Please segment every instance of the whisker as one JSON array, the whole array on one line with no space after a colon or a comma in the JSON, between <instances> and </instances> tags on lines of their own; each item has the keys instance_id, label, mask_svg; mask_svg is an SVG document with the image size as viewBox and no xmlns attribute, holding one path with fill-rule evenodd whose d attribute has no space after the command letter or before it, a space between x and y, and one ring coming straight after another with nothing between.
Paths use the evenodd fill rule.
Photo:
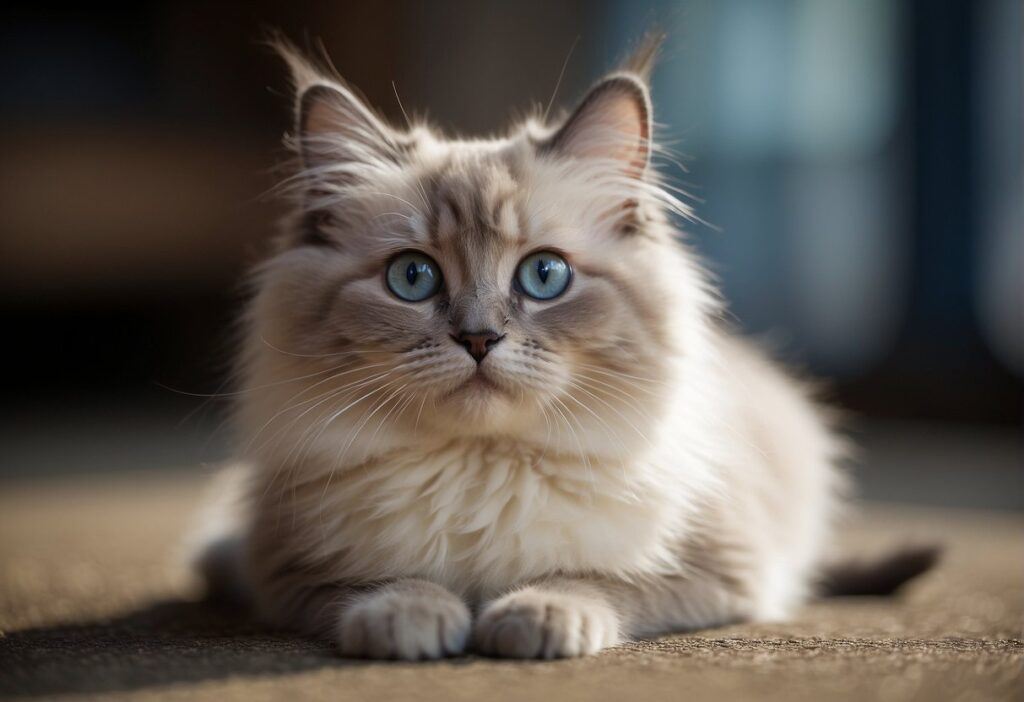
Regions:
<instances>
[{"instance_id":1,"label":"whisker","mask_svg":"<svg viewBox=\"0 0 1024 702\"><path fill-rule=\"evenodd\" d=\"M589 364L577 363L580 367L609 376L645 382L657 385L661 385L663 382L655 379L641 377L628 374Z\"/></svg>"},{"instance_id":2,"label":"whisker","mask_svg":"<svg viewBox=\"0 0 1024 702\"><path fill-rule=\"evenodd\" d=\"M393 198L409 206L418 214L422 217L424 216L422 211L412 203L407 200L392 193L382 192L368 192L368 194Z\"/></svg>"},{"instance_id":3,"label":"whisker","mask_svg":"<svg viewBox=\"0 0 1024 702\"><path fill-rule=\"evenodd\" d=\"M579 450L579 455L581 460L586 468L589 480L592 486L594 482L593 469L580 437L572 426L568 418L556 407L552 406L566 421L566 425L575 441ZM552 400L565 410L568 416L575 418L575 416L571 411L559 398L552 396ZM583 425L579 425L581 430Z\"/></svg>"},{"instance_id":4,"label":"whisker","mask_svg":"<svg viewBox=\"0 0 1024 702\"><path fill-rule=\"evenodd\" d=\"M574 382L578 382L597 392L600 392L621 401L639 414L646 415L647 413L639 399L634 396L624 389L612 384L599 382L599 380L582 373L577 373L574 378Z\"/></svg>"},{"instance_id":5,"label":"whisker","mask_svg":"<svg viewBox=\"0 0 1024 702\"><path fill-rule=\"evenodd\" d=\"M359 349L347 349L343 351L320 354L305 354L286 350L277 346L261 335L261 342L273 350L285 355L301 358L327 358L345 355L355 355L375 352L379 353L380 349L361 348Z\"/></svg>"},{"instance_id":6,"label":"whisker","mask_svg":"<svg viewBox=\"0 0 1024 702\"><path fill-rule=\"evenodd\" d=\"M246 452L253 448L252 444L268 426L284 413L292 411L305 404L312 402L318 402L293 420L292 426L307 413L332 397L354 387L360 387L370 382L384 377L392 371L385 371L382 373L372 374L370 378L365 378L354 381L337 388L333 388L323 393L290 405L278 411L265 422L253 435L245 447ZM363 367L340 373L318 382L301 390L290 398L288 402L292 402L306 393L323 384L337 379L350 373L366 370L370 367L379 367L387 364L373 364L373 366ZM325 398L320 402L321 398Z\"/></svg>"},{"instance_id":7,"label":"whisker","mask_svg":"<svg viewBox=\"0 0 1024 702\"><path fill-rule=\"evenodd\" d=\"M423 395L420 405L419 409L418 409L414 426L413 432L416 433L418 432L418 426L421 414L425 404L428 395Z\"/></svg>"},{"instance_id":8,"label":"whisker","mask_svg":"<svg viewBox=\"0 0 1024 702\"><path fill-rule=\"evenodd\" d=\"M605 405L614 412L634 431L649 444L652 443L643 432L639 429L626 417L616 408L612 404L592 393L583 387L575 383L571 383L572 386ZM583 404L607 429L612 430L602 419L587 406ZM571 394L567 396L576 399Z\"/></svg>"},{"instance_id":9,"label":"whisker","mask_svg":"<svg viewBox=\"0 0 1024 702\"><path fill-rule=\"evenodd\" d=\"M556 83L542 117L542 123L547 123L549 114L563 80L565 72L574 50L580 39L580 35L577 35L570 47L561 67Z\"/></svg>"},{"instance_id":10,"label":"whisker","mask_svg":"<svg viewBox=\"0 0 1024 702\"><path fill-rule=\"evenodd\" d=\"M376 220L382 217L387 216L396 216L405 219L406 221L410 221L414 218L404 213L394 212L383 212L371 218L372 220Z\"/></svg>"},{"instance_id":11,"label":"whisker","mask_svg":"<svg viewBox=\"0 0 1024 702\"><path fill-rule=\"evenodd\" d=\"M400 387L393 393L392 397L398 396L398 402L382 416L381 420L376 429L369 439L368 443L371 447L376 437L391 415L401 405L406 407L408 403L408 398L403 399L402 391L409 386L409 382ZM401 415L401 409L395 419ZM403 401L406 403L402 405ZM390 399L387 401L390 403Z\"/></svg>"},{"instance_id":12,"label":"whisker","mask_svg":"<svg viewBox=\"0 0 1024 702\"><path fill-rule=\"evenodd\" d=\"M333 418L319 423L314 422L301 434L296 443L289 452L285 459L279 462L279 467L272 478L270 485L277 479L277 475L282 470L284 466L288 466L289 473L293 471L296 464L301 464L304 460L304 456L312 445L326 429L327 425ZM314 407L318 406L339 395L346 396L351 396L352 392L330 391L327 398L318 403ZM300 449L296 463L289 459L296 449ZM281 427L268 441L282 434L286 429ZM316 437L306 437L318 428L320 429ZM382 388L366 393L362 399L370 396ZM299 418L295 418L287 428L293 427ZM314 408L308 408L300 417L304 415ZM277 439L279 444L283 437ZM360 387L366 387L364 382Z\"/></svg>"},{"instance_id":13,"label":"whisker","mask_svg":"<svg viewBox=\"0 0 1024 702\"><path fill-rule=\"evenodd\" d=\"M339 411L333 410L327 410L332 416L318 422L314 422L304 429L290 450L283 462L300 464L305 461L305 457L314 444L326 430L330 423L334 421L342 414L362 400L371 396L378 390L385 388L390 383L386 383L382 386L367 393L361 398L351 403ZM303 412L300 416L295 418L285 427L279 428L271 438L277 437L277 446L283 441L285 434L293 428L301 418L317 407L327 402L340 397L343 401L357 393L368 385L386 378L393 371L389 370L372 378L358 381L347 388L332 393L312 407ZM298 450L296 461L291 461L291 456Z\"/></svg>"},{"instance_id":14,"label":"whisker","mask_svg":"<svg viewBox=\"0 0 1024 702\"><path fill-rule=\"evenodd\" d=\"M314 424L304 430L297 440L296 446L290 449L286 462L297 446L304 445L307 450L322 436L329 424L338 418L338 416L333 416L321 424L315 437L309 435L318 426ZM376 381L386 378L393 371L388 371L373 378L358 383L351 389L340 394L342 401ZM289 431L298 421L303 416L314 408L309 408L291 422L288 427ZM306 452L305 448L298 456L299 463L305 460ZM317 404L322 404L340 395L335 395L324 400ZM347 407L340 412L343 413Z\"/></svg>"},{"instance_id":15,"label":"whisker","mask_svg":"<svg viewBox=\"0 0 1024 702\"><path fill-rule=\"evenodd\" d=\"M568 397L592 414L597 421L606 429L608 430L622 451L624 456L629 455L629 449L624 442L618 432L588 406L570 393L566 395ZM633 497L636 496L623 460L619 464L623 479Z\"/></svg>"},{"instance_id":16,"label":"whisker","mask_svg":"<svg viewBox=\"0 0 1024 702\"><path fill-rule=\"evenodd\" d=\"M295 377L276 381L235 391L220 393L197 393L180 390L158 383L159 386L172 392L186 396L208 398L222 398L235 397L263 389L287 384L314 377L335 371L345 367L345 363L340 365Z\"/></svg>"},{"instance_id":17,"label":"whisker","mask_svg":"<svg viewBox=\"0 0 1024 702\"><path fill-rule=\"evenodd\" d=\"M546 433L544 445L539 456L538 457L536 463L539 464L545 456L550 442L552 425L551 424L551 420L543 403L538 401L537 404L545 421L546 429Z\"/></svg>"},{"instance_id":18,"label":"whisker","mask_svg":"<svg viewBox=\"0 0 1024 702\"><path fill-rule=\"evenodd\" d=\"M337 469L341 467L343 460L349 449L363 429L368 421L386 404L397 394L393 392L384 400L376 403L375 407L366 417L362 419L359 425L351 435L341 452L339 453L329 474L322 493L320 503L320 512L322 517L323 502L326 498L333 476ZM380 390L387 386L383 386L377 390ZM399 391L406 386L403 385Z\"/></svg>"}]
</instances>

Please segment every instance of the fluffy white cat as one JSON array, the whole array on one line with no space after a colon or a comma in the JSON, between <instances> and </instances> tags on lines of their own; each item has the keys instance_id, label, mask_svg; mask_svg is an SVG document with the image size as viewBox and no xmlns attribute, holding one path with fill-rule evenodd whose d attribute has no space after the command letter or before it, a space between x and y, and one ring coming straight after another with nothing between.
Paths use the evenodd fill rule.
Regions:
<instances>
[{"instance_id":1,"label":"fluffy white cat","mask_svg":"<svg viewBox=\"0 0 1024 702\"><path fill-rule=\"evenodd\" d=\"M276 624L331 638L345 655L408 659L437 658L468 649L510 658L588 655L632 636L785 616L810 595L829 545L842 479L837 466L842 446L803 387L726 328L716 291L672 224L671 213L690 214L652 170L652 107L646 80L656 45L649 41L624 68L597 83L568 118L553 127L531 118L500 139L447 139L423 124L400 130L384 123L339 78L314 66L283 42L279 48L293 69L297 104L293 147L300 165L286 184L296 209L275 252L256 272L240 369L240 465L219 488L218 531L200 560L215 587L230 578L244 587L262 615Z\"/></svg>"}]
</instances>

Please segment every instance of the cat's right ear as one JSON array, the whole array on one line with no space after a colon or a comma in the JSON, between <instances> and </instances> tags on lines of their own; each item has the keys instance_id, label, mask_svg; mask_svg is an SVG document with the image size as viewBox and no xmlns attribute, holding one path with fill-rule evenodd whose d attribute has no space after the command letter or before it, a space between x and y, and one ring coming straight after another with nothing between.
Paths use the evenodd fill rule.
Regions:
<instances>
[{"instance_id":1,"label":"cat's right ear","mask_svg":"<svg viewBox=\"0 0 1024 702\"><path fill-rule=\"evenodd\" d=\"M265 42L288 65L295 96L295 123L290 145L301 158L306 175L317 179L358 178L360 169L398 161L400 150L396 133L368 107L334 72L325 54L318 64L280 32L270 31Z\"/></svg>"},{"instance_id":2,"label":"cat's right ear","mask_svg":"<svg viewBox=\"0 0 1024 702\"><path fill-rule=\"evenodd\" d=\"M544 152L575 159L600 160L634 178L642 178L650 159L651 105L647 87L638 76L627 73L617 73L606 78L592 89L562 127L541 146Z\"/></svg>"},{"instance_id":3,"label":"cat's right ear","mask_svg":"<svg viewBox=\"0 0 1024 702\"><path fill-rule=\"evenodd\" d=\"M384 163L397 164L400 151L394 132L381 120L349 88L330 82L317 82L303 89L298 96L296 111L296 143L305 168L308 172L325 175L357 176L359 169Z\"/></svg>"}]
</instances>

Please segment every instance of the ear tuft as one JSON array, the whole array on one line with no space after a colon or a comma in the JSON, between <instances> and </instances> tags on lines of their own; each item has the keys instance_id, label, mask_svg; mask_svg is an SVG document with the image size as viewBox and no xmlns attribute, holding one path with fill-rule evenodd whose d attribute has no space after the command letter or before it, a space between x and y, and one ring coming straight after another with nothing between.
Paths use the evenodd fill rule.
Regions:
<instances>
[{"instance_id":1,"label":"ear tuft","mask_svg":"<svg viewBox=\"0 0 1024 702\"><path fill-rule=\"evenodd\" d=\"M297 133L303 161L307 167L314 167L328 161L395 161L397 153L396 141L391 129L348 89L337 84L319 83L308 87L299 97L297 115Z\"/></svg>"},{"instance_id":2,"label":"ear tuft","mask_svg":"<svg viewBox=\"0 0 1024 702\"><path fill-rule=\"evenodd\" d=\"M294 143L307 170L327 166L340 166L352 162L395 161L397 157L396 137L392 130L356 94L331 67L325 52L321 64L314 62L280 33L269 36L267 42L289 67L296 98Z\"/></svg>"},{"instance_id":3,"label":"ear tuft","mask_svg":"<svg viewBox=\"0 0 1024 702\"><path fill-rule=\"evenodd\" d=\"M622 66L623 71L635 75L645 84L649 85L650 79L664 43L667 38L667 33L657 29L652 29L644 35L625 61Z\"/></svg>"},{"instance_id":4,"label":"ear tuft","mask_svg":"<svg viewBox=\"0 0 1024 702\"><path fill-rule=\"evenodd\" d=\"M571 158L604 160L621 164L622 169L632 177L641 178L650 160L651 116L651 105L647 87L637 76L630 73L616 73L606 78L591 90L562 127L552 136L544 147L545 151Z\"/></svg>"},{"instance_id":5,"label":"ear tuft","mask_svg":"<svg viewBox=\"0 0 1024 702\"><path fill-rule=\"evenodd\" d=\"M288 67L293 89L295 95L300 95L311 86L317 83L328 82L337 77L333 72L326 57L326 53L322 52L322 59L318 62L305 52L300 49L287 37L279 31L270 30L263 41Z\"/></svg>"}]
</instances>

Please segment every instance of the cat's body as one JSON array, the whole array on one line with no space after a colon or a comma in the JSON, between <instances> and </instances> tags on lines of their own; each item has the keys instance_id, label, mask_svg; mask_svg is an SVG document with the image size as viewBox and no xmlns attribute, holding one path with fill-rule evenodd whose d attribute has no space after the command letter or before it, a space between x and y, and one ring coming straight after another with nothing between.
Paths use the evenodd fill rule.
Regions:
<instances>
[{"instance_id":1,"label":"cat's body","mask_svg":"<svg viewBox=\"0 0 1024 702\"><path fill-rule=\"evenodd\" d=\"M470 644L496 655L557 657L590 653L628 637L785 615L808 596L827 545L840 491L839 445L803 389L720 323L718 301L693 256L680 245L665 211L681 207L648 169L650 113L642 66L607 78L557 132L531 122L507 138L473 142L443 140L421 127L401 134L381 124L348 90L290 54L300 96L296 145L304 165L293 181L300 210L277 254L259 270L248 321L239 416L247 465L236 484L242 496L231 542L241 544L240 576L262 613L276 624L331 637L345 654L423 659L461 652Z\"/></svg>"}]
</instances>

